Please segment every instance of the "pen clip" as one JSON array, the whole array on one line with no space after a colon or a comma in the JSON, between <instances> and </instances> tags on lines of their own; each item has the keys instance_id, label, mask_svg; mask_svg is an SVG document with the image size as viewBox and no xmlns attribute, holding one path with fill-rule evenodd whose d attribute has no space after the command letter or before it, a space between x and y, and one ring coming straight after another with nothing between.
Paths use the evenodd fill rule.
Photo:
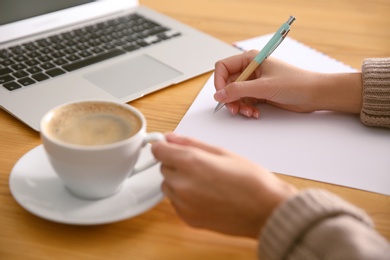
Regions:
<instances>
[{"instance_id":1,"label":"pen clip","mask_svg":"<svg viewBox=\"0 0 390 260\"><path fill-rule=\"evenodd\" d=\"M290 16L286 23L284 24L288 29L283 28L280 32L281 36L281 37L270 50L267 55L266 58L267 58L272 54L285 38L288 34L290 32L290 28L291 24L297 19L293 16Z\"/></svg>"},{"instance_id":2,"label":"pen clip","mask_svg":"<svg viewBox=\"0 0 390 260\"><path fill-rule=\"evenodd\" d=\"M282 36L281 37L270 50L267 55L266 58L268 58L277 48L282 42L285 38L289 32L291 30L284 30L281 32Z\"/></svg>"}]
</instances>

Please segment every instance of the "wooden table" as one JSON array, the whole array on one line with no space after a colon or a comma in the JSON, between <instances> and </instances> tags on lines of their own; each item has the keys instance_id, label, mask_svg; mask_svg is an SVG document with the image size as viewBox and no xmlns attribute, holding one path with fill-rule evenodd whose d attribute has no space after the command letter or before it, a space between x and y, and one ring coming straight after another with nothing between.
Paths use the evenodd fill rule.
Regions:
<instances>
[{"instance_id":1,"label":"wooden table","mask_svg":"<svg viewBox=\"0 0 390 260\"><path fill-rule=\"evenodd\" d=\"M176 215L168 200L164 200L151 210L137 217L112 224L96 226L75 226L53 223L31 214L18 205L11 195L8 184L10 172L16 161L28 151L41 143L39 135L2 110L0 112L0 259L188 259L256 259L256 251L257 241L226 236L207 231L194 229L184 224ZM390 57L390 1L386 0L369 1L363 0L333 0L323 1L301 0L294 1L282 0L269 1L261 0L140 0L142 4L162 12L228 43L274 32L290 14L298 17L289 36L358 69L364 57ZM208 73L131 102L147 116L149 131L173 131L210 75ZM300 188L319 187L330 190L367 211L375 221L377 230L390 240L390 197L368 192L281 175L283 179L292 183Z\"/></svg>"}]
</instances>

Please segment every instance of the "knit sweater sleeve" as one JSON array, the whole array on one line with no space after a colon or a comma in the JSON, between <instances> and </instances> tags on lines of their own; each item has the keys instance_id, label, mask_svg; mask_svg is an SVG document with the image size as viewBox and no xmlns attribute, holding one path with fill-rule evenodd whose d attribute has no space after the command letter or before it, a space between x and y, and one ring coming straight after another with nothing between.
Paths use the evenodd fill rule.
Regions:
<instances>
[{"instance_id":1,"label":"knit sweater sleeve","mask_svg":"<svg viewBox=\"0 0 390 260\"><path fill-rule=\"evenodd\" d=\"M259 251L259 259L263 260L274 259L304 260L308 259L312 260L321 259L390 259L390 246L389 242L375 231L371 220L366 213L333 194L323 190L313 189L309 189L301 192L280 205L272 214L265 225L260 235Z\"/></svg>"},{"instance_id":2,"label":"knit sweater sleeve","mask_svg":"<svg viewBox=\"0 0 390 260\"><path fill-rule=\"evenodd\" d=\"M363 104L360 116L362 122L367 125L371 126L386 127L390 128L390 58L372 58L364 60L362 67L363 87Z\"/></svg>"}]
</instances>

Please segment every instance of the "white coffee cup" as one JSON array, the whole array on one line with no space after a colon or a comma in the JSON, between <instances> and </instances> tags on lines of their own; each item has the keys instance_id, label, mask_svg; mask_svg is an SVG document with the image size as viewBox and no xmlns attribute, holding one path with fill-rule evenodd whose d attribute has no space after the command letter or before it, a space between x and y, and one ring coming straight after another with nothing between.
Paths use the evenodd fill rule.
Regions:
<instances>
[{"instance_id":1,"label":"white coffee cup","mask_svg":"<svg viewBox=\"0 0 390 260\"><path fill-rule=\"evenodd\" d=\"M90 100L88 101L80 101L64 104L54 108L45 114L41 121L40 128L41 136L46 153L54 170L70 192L78 197L86 199L100 199L113 195L119 190L126 179L158 163L154 158L140 166L136 165L140 152L149 142L165 140L164 134L156 132L146 133L146 119L140 111L129 105L108 101Z\"/></svg>"}]
</instances>

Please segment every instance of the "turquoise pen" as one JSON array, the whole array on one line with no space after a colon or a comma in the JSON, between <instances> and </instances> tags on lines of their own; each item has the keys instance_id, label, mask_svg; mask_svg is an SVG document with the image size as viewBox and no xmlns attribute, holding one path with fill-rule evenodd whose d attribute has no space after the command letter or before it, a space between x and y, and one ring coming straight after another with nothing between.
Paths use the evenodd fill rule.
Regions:
<instances>
[{"instance_id":1,"label":"turquoise pen","mask_svg":"<svg viewBox=\"0 0 390 260\"><path fill-rule=\"evenodd\" d=\"M248 66L237 79L236 82L245 81L264 60L271 55L273 51L277 48L287 35L289 33L291 25L296 19L294 16L290 16L290 18L280 27L269 41ZM215 113L221 109L225 104L220 101L216 107L215 106L214 113Z\"/></svg>"}]
</instances>

